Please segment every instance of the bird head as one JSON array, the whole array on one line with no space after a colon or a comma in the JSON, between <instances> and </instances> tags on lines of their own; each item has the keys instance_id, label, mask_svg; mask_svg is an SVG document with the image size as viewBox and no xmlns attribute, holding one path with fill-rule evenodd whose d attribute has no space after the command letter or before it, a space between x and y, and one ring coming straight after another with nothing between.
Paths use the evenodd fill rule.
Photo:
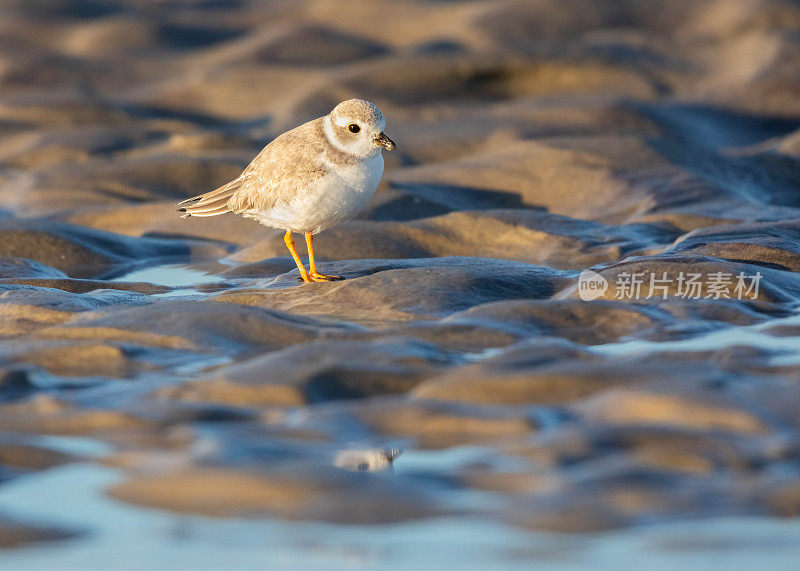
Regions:
<instances>
[{"instance_id":1,"label":"bird head","mask_svg":"<svg viewBox=\"0 0 800 571\"><path fill-rule=\"evenodd\" d=\"M327 122L326 131L332 143L341 150L360 157L366 157L383 149L394 150L396 145L384 132L386 125L386 120L380 109L373 103L359 99L350 99L339 104L323 119Z\"/></svg>"}]
</instances>

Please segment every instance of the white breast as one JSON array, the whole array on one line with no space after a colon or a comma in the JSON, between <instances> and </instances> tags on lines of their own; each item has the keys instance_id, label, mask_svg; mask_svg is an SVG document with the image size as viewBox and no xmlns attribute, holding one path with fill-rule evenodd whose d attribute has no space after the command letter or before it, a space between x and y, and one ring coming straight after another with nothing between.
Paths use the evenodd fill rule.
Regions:
<instances>
[{"instance_id":1,"label":"white breast","mask_svg":"<svg viewBox=\"0 0 800 571\"><path fill-rule=\"evenodd\" d=\"M322 178L311 188L299 193L287 204L278 204L268 212L260 213L256 218L263 224L297 232L307 232L315 234L348 220L359 213L374 195L383 173L384 163L382 153L378 152L353 165L342 167L330 166L330 173Z\"/></svg>"}]
</instances>

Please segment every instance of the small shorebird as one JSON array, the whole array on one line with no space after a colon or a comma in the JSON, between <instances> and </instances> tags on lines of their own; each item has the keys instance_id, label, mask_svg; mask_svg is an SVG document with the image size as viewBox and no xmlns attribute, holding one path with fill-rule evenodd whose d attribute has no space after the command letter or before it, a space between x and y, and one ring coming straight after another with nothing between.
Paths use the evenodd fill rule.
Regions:
<instances>
[{"instance_id":1,"label":"small shorebird","mask_svg":"<svg viewBox=\"0 0 800 571\"><path fill-rule=\"evenodd\" d=\"M284 239L305 283L337 280L343 278L318 273L313 252L313 235L350 219L362 210L374 194L383 173L384 165L381 149L393 150L396 144L383 132L386 122L383 114L374 103L358 99L352 99L338 104L328 115L315 119L280 135L262 150L238 178L213 191L190 198L178 204L182 216L207 217L232 212L257 221L266 226L286 230ZM293 232L304 233L309 254L309 272L305 268L295 248Z\"/></svg>"}]
</instances>

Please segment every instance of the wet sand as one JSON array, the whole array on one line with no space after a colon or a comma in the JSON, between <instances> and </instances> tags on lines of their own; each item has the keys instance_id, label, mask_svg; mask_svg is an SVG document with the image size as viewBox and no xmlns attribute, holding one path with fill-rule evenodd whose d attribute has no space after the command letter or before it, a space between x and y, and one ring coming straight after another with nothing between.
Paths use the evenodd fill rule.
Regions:
<instances>
[{"instance_id":1,"label":"wet sand","mask_svg":"<svg viewBox=\"0 0 800 571\"><path fill-rule=\"evenodd\" d=\"M38 508L27 513L12 491L76 485L70 470L99 475L83 498L128 514L196 523L199 536L229 521L232 541L259 533L333 535L367 550L366 564L392 564L385 548L369 548L371 537L424 549L421 532L448 521L457 531L447 545L454 550L486 529L485 563L568 560L569 550L606 532L625 544L649 526L718 525L730 544L749 533L747 525L779 526L800 513L800 275L800 4L781 0L614 2L575 0L568 2L330 0L278 2L16 1L0 7L0 547L17 547L22 564L64 546L102 546L102 522ZM379 193L359 217L315 239L321 272L344 276L346 281L301 285L280 233L232 215L181 221L174 203L226 183L273 137L353 96L372 100L384 110L397 150L388 154ZM578 534L551 548L523 549L515 539L552 533ZM52 435L102 445L102 454L52 445ZM793 546L781 543L774 548L754 548L761 561L780 563ZM712 539L701 550L710 557L727 549Z\"/></svg>"}]
</instances>

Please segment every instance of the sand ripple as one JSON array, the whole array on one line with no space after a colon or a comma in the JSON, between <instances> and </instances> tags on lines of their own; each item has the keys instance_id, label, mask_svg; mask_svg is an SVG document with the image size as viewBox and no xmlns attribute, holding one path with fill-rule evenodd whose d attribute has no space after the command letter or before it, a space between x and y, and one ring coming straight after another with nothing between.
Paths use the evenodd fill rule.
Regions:
<instances>
[{"instance_id":1,"label":"sand ripple","mask_svg":"<svg viewBox=\"0 0 800 571\"><path fill-rule=\"evenodd\" d=\"M120 500L178 512L367 524L478 515L524 528L574 532L728 515L796 516L799 512L800 366L800 59L800 5L782 1L660 0L656 2L396 2L391 0L280 2L35 1L3 2L0 16L0 482L85 458L49 450L25 438L32 434L80 434L114 445L102 462L124 469L127 478L108 492ZM347 281L301 285L279 233L233 216L180 221L173 204L234 178L267 139L356 95L382 106L399 149L387 157L387 171L375 200L359 218L323 234L317 240L321 271L345 276ZM484 446L486 461L374 474L369 461L336 462L343 450L456 450ZM0 547L73 536L83 531L34 526L0 514ZM685 288L688 275L699 275L705 289L694 299ZM608 286L585 301L585 276Z\"/></svg>"}]
</instances>

